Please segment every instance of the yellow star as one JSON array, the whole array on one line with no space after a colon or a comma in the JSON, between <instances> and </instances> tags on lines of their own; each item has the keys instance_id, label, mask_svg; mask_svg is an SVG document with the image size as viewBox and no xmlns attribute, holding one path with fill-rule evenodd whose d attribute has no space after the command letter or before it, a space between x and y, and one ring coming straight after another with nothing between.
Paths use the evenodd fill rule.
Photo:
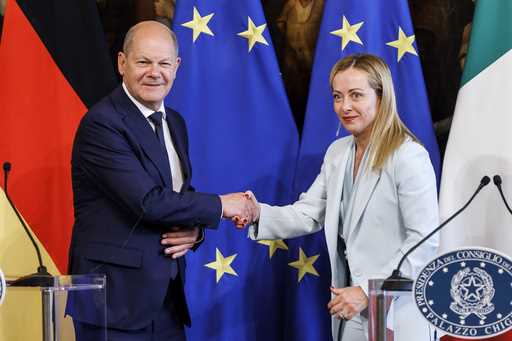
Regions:
<instances>
[{"instance_id":1,"label":"yellow star","mask_svg":"<svg viewBox=\"0 0 512 341\"><path fill-rule=\"evenodd\" d=\"M208 23L214 15L214 13L202 17L194 5L193 12L193 19L190 21L182 24L182 26L189 28L193 30L193 41L194 43L201 33L204 33L212 36L214 35L208 26Z\"/></svg>"},{"instance_id":2,"label":"yellow star","mask_svg":"<svg viewBox=\"0 0 512 341\"><path fill-rule=\"evenodd\" d=\"M264 44L268 46L269 45L265 38L264 38L262 34L266 27L266 24L261 25L259 26L255 26L255 25L250 17L248 17L248 28L246 31L238 33L238 35L248 40L248 45L249 45L248 49L249 53L257 42Z\"/></svg>"},{"instance_id":3,"label":"yellow star","mask_svg":"<svg viewBox=\"0 0 512 341\"><path fill-rule=\"evenodd\" d=\"M222 276L226 273L233 275L238 276L238 275L230 265L236 257L238 255L236 254L226 257L223 256L220 251L216 247L216 261L204 265L207 267L216 270L216 282L218 283Z\"/></svg>"},{"instance_id":4,"label":"yellow star","mask_svg":"<svg viewBox=\"0 0 512 341\"><path fill-rule=\"evenodd\" d=\"M307 257L303 251L302 248L299 248L299 260L287 264L299 270L298 275L298 281L299 283L307 272L316 276L320 276L316 270L313 265L316 260L318 259L319 255L315 255L310 257Z\"/></svg>"},{"instance_id":5,"label":"yellow star","mask_svg":"<svg viewBox=\"0 0 512 341\"><path fill-rule=\"evenodd\" d=\"M357 32L365 22L362 22L352 25L349 23L345 16L343 16L342 21L342 28L331 32L330 33L336 36L341 37L342 43L342 51L350 41L363 45L362 41L360 39L357 34Z\"/></svg>"},{"instance_id":6,"label":"yellow star","mask_svg":"<svg viewBox=\"0 0 512 341\"><path fill-rule=\"evenodd\" d=\"M288 246L286 244L283 240L279 239L280 240L262 240L257 242L264 245L267 245L269 248L269 258L272 258L273 255L277 249L279 249L288 250Z\"/></svg>"},{"instance_id":7,"label":"yellow star","mask_svg":"<svg viewBox=\"0 0 512 341\"><path fill-rule=\"evenodd\" d=\"M398 38L397 40L386 43L386 45L391 46L397 48L398 52L397 61L398 63L400 61L404 54L408 52L417 56L417 53L415 49L412 45L415 39L415 35L412 35L408 37L406 36L400 26L399 27Z\"/></svg>"}]
</instances>

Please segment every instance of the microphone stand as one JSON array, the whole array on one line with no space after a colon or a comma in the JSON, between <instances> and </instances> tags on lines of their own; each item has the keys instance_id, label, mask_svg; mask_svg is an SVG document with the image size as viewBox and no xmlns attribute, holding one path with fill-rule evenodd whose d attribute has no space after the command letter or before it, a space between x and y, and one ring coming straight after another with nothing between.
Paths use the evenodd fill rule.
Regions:
<instances>
[{"instance_id":1,"label":"microphone stand","mask_svg":"<svg viewBox=\"0 0 512 341\"><path fill-rule=\"evenodd\" d=\"M33 287L49 287L53 285L53 276L48 272L46 267L43 264L41 254L38 246L29 230L19 212L13 203L7 191L7 182L8 174L11 169L11 164L8 162L4 162L3 166L4 174L4 189L5 195L10 205L24 229L36 251L39 265L36 272L19 278L15 280L7 281L7 286L18 287L26 286Z\"/></svg>"},{"instance_id":2,"label":"microphone stand","mask_svg":"<svg viewBox=\"0 0 512 341\"><path fill-rule=\"evenodd\" d=\"M391 276L386 279L383 283L381 288L384 290L397 291L411 291L412 289L413 281L410 279L402 276L400 269L407 256L415 250L433 235L441 229L448 223L452 220L467 208L467 207L481 190L484 187L489 184L490 180L489 176L483 176L478 187L474 193L464 206L462 207L421 240L408 250L401 259L396 269L393 271Z\"/></svg>"},{"instance_id":3,"label":"microphone stand","mask_svg":"<svg viewBox=\"0 0 512 341\"><path fill-rule=\"evenodd\" d=\"M493 177L493 181L497 188L506 207L510 214L512 214L512 210L509 205L504 195L501 184L502 184L502 180L500 176L501 175L494 175Z\"/></svg>"},{"instance_id":4,"label":"microphone stand","mask_svg":"<svg viewBox=\"0 0 512 341\"><path fill-rule=\"evenodd\" d=\"M4 162L3 166L4 176L4 189L5 195L10 205L29 238L36 252L39 265L36 272L19 278L14 280L6 282L9 287L36 287L41 288L42 316L42 333L43 341L54 341L55 329L53 317L54 311L54 293L51 288L54 284L54 279L52 275L48 273L47 269L43 264L41 253L37 244L16 207L14 205L7 191L7 184L8 174L11 169L11 164L8 162Z\"/></svg>"}]
</instances>

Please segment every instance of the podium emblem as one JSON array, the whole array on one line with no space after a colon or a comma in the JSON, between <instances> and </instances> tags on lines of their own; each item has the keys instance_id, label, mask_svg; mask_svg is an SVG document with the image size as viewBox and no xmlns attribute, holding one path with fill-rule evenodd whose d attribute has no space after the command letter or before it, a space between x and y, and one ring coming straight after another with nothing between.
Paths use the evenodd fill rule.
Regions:
<instances>
[{"instance_id":1,"label":"podium emblem","mask_svg":"<svg viewBox=\"0 0 512 341\"><path fill-rule=\"evenodd\" d=\"M486 271L476 267L472 269L466 267L455 274L452 279L450 292L451 296L454 301L450 304L450 309L464 319L471 314L477 315L480 319L485 320L490 313L495 310L495 306L491 302L494 296L495 292L494 286L492 278Z\"/></svg>"},{"instance_id":2,"label":"podium emblem","mask_svg":"<svg viewBox=\"0 0 512 341\"><path fill-rule=\"evenodd\" d=\"M512 328L512 262L508 257L493 250L480 248L454 250L438 257L427 264L415 281L413 295L421 314L435 327L455 337L471 339L475 339L494 336L505 332Z\"/></svg>"}]
</instances>

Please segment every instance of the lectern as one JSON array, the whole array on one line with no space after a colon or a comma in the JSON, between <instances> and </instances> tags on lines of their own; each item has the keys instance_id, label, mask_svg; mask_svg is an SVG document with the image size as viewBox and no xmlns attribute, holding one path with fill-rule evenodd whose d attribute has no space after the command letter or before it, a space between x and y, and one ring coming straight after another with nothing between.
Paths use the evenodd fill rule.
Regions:
<instances>
[{"instance_id":1,"label":"lectern","mask_svg":"<svg viewBox=\"0 0 512 341\"><path fill-rule=\"evenodd\" d=\"M369 281L369 306L368 329L369 341L429 341L437 339L437 333L423 317L416 306L412 295L411 288L396 288L383 286L384 279L373 279Z\"/></svg>"},{"instance_id":2,"label":"lectern","mask_svg":"<svg viewBox=\"0 0 512 341\"><path fill-rule=\"evenodd\" d=\"M71 276L53 276L48 286L41 287L27 286L9 286L8 279L5 301L0 309L3 319L16 322L12 325L8 325L7 328L16 328L16 331L11 331L8 335L15 335L23 332L23 326L32 326L40 321L42 328L34 333L41 335L37 339L44 341L75 341L72 318L85 319L87 323L94 323L98 328L98 334L95 340L106 341L106 280L104 275L75 275ZM32 313L34 307L39 307L35 310L37 314Z\"/></svg>"}]
</instances>

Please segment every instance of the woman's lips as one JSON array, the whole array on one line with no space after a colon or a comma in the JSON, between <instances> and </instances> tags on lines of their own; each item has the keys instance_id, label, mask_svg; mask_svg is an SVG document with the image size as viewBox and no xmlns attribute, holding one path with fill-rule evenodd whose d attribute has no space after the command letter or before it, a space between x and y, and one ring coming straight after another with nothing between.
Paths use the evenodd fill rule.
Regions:
<instances>
[{"instance_id":1,"label":"woman's lips","mask_svg":"<svg viewBox=\"0 0 512 341\"><path fill-rule=\"evenodd\" d=\"M357 116L345 116L341 118L343 119L342 120L347 122L351 122L355 120L356 118L357 120Z\"/></svg>"}]
</instances>

